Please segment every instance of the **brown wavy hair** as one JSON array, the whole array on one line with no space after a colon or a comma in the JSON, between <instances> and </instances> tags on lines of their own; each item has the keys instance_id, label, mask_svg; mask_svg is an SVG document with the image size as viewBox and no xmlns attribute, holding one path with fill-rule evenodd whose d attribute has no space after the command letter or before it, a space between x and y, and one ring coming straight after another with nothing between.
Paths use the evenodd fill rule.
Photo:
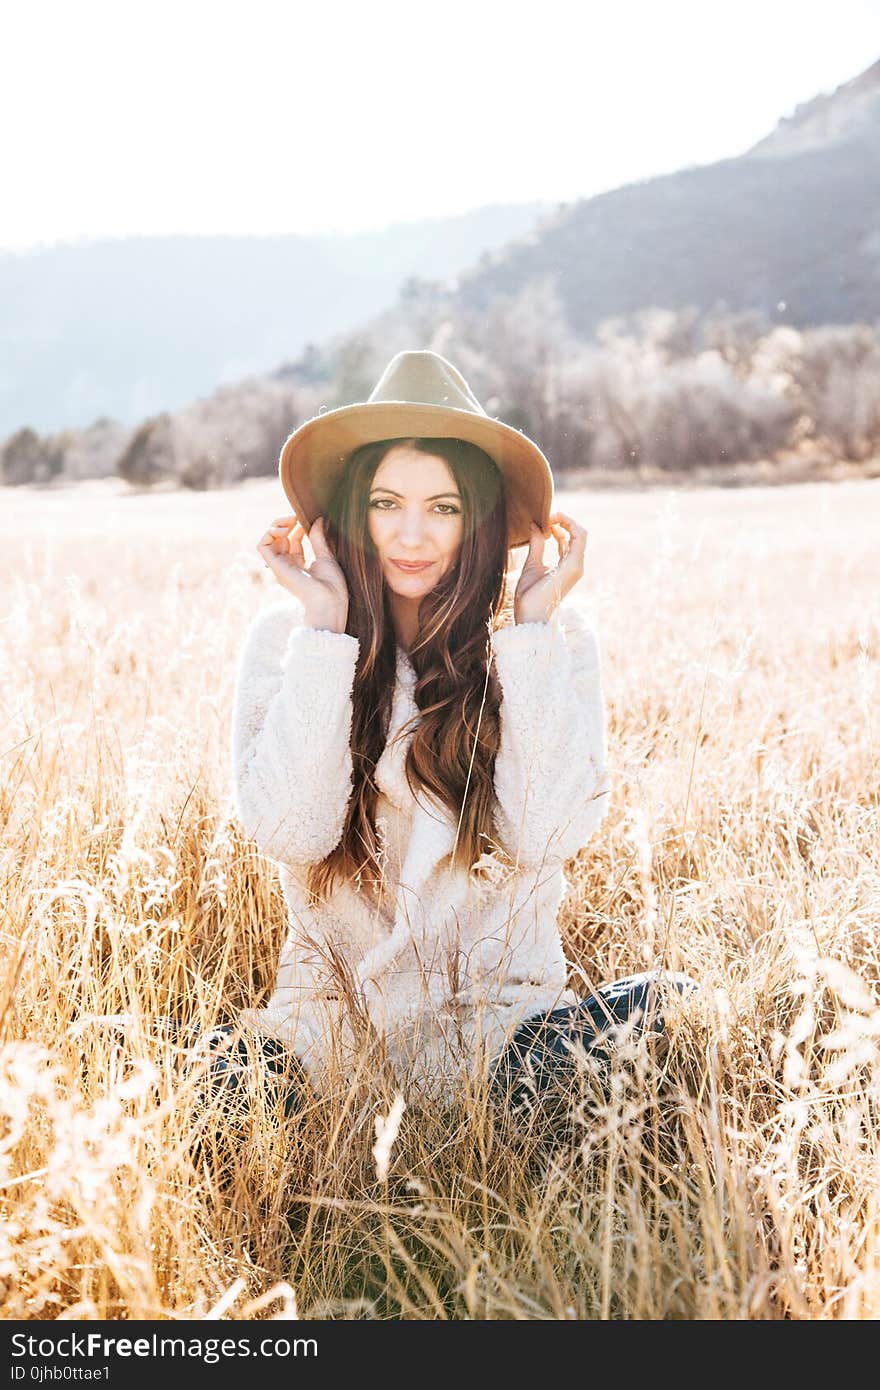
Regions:
<instances>
[{"instance_id":1,"label":"brown wavy hair","mask_svg":"<svg viewBox=\"0 0 880 1390\"><path fill-rule=\"evenodd\" d=\"M346 632L360 640L352 693L353 786L340 842L322 862L309 867L308 887L312 902L329 894L338 878L347 878L378 897L383 879L375 816L379 792L374 772L387 740L396 672L397 644L388 590L368 527L369 492L379 464L392 446L404 443L446 460L462 496L463 536L457 561L420 602L418 631L408 653L416 675L414 698L419 712L405 762L406 779L414 793L422 787L448 809L459 829L448 861L470 870L485 852L506 859L495 830L493 772L499 741L500 686L491 661L490 631L512 622L512 602L507 589L509 550L503 477L490 456L473 443L447 438L387 439L360 447L350 455L325 513L325 535L346 578L350 599Z\"/></svg>"}]
</instances>

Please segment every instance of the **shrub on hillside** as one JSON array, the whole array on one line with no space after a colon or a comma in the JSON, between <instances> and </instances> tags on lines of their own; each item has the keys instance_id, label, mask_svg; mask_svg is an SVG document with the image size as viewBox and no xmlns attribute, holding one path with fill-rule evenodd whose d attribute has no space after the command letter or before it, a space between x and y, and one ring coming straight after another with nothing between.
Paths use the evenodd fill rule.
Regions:
<instances>
[{"instance_id":1,"label":"shrub on hillside","mask_svg":"<svg viewBox=\"0 0 880 1390\"><path fill-rule=\"evenodd\" d=\"M144 422L136 431L128 446L117 461L116 471L121 478L134 485L141 486L150 486L174 473L175 462L172 418L167 412Z\"/></svg>"},{"instance_id":2,"label":"shrub on hillside","mask_svg":"<svg viewBox=\"0 0 880 1390\"><path fill-rule=\"evenodd\" d=\"M24 427L8 438L0 451L0 482L9 485L47 482L60 471L60 463L57 453L53 451L48 441L42 438L30 427Z\"/></svg>"}]
</instances>

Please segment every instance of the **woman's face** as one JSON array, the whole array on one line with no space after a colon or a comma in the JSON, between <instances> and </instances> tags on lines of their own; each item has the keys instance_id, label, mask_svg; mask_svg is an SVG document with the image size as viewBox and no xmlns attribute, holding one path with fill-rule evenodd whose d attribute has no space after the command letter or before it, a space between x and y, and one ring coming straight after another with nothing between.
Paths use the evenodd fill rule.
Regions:
<instances>
[{"instance_id":1,"label":"woman's face","mask_svg":"<svg viewBox=\"0 0 880 1390\"><path fill-rule=\"evenodd\" d=\"M463 503L451 471L443 458L419 452L412 445L394 445L386 454L373 477L368 504L368 530L380 560L384 577L391 591L401 597L419 599L430 591L457 561L463 535ZM400 565L399 561L417 563L421 567L408 569Z\"/></svg>"}]
</instances>

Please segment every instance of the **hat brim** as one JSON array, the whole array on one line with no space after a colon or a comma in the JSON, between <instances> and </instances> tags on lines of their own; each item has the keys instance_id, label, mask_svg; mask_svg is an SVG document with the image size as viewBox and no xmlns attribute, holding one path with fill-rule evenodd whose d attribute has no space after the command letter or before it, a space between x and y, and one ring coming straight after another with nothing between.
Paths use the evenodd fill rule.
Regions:
<instances>
[{"instance_id":1,"label":"hat brim","mask_svg":"<svg viewBox=\"0 0 880 1390\"><path fill-rule=\"evenodd\" d=\"M493 418L472 411L437 405L386 401L360 403L325 412L301 424L281 447L278 478L301 523L308 529L318 515L323 515L350 452L364 445L389 438L427 437L458 438L481 447L495 462L504 478L509 548L529 543L531 521L535 521L547 537L554 484L549 463L539 447L521 432Z\"/></svg>"}]
</instances>

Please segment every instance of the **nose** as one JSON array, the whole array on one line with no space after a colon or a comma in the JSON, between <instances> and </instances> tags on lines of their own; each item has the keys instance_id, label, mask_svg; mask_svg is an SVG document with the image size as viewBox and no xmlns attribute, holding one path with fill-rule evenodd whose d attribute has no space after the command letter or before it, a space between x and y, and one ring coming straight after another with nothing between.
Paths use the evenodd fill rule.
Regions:
<instances>
[{"instance_id":1,"label":"nose","mask_svg":"<svg viewBox=\"0 0 880 1390\"><path fill-rule=\"evenodd\" d=\"M424 522L418 510L410 511L404 510L401 516L398 537L398 542L402 547L416 551L422 546L424 537Z\"/></svg>"}]
</instances>

